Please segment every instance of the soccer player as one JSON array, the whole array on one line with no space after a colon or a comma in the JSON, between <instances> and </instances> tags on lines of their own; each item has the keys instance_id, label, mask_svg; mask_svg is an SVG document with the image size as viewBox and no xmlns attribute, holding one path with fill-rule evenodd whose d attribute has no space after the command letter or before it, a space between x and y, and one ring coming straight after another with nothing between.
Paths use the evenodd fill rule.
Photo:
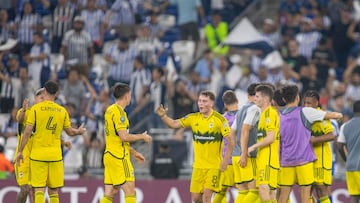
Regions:
<instances>
[{"instance_id":1,"label":"soccer player","mask_svg":"<svg viewBox=\"0 0 360 203\"><path fill-rule=\"evenodd\" d=\"M26 145L23 153L24 155L24 162L19 167L15 162L14 164L16 180L20 188L20 191L17 196L16 202L19 203L25 203L28 195L31 202L33 202L34 198L33 195L32 188L29 181L30 179L29 175L30 171L29 172L30 166L30 162L29 157L30 153L31 141L29 141ZM25 129L26 121L26 113L28 113L29 101L30 100L26 99L23 102L22 108L18 110L16 118L19 124L18 129L18 144L15 152L15 156L14 159L16 159L17 153L21 143L24 127ZM41 88L35 92L34 100L36 104L37 103L43 100L42 90L44 90Z\"/></svg>"},{"instance_id":2,"label":"soccer player","mask_svg":"<svg viewBox=\"0 0 360 203\"><path fill-rule=\"evenodd\" d=\"M234 138L230 134L230 128L226 119L220 114L214 110L215 97L214 93L207 91L201 91L197 103L198 104L199 112L189 114L184 117L175 120L166 115L167 110L161 105L156 109L156 113L160 116L163 122L170 128L182 128L191 127L193 135L194 153L194 159L190 190L192 194L192 201L196 203L210 203L213 192L218 192L220 189L220 172L226 170L230 159L234 144ZM224 158L222 160L221 152L222 142L223 138L227 140L228 144Z\"/></svg>"},{"instance_id":3,"label":"soccer player","mask_svg":"<svg viewBox=\"0 0 360 203\"><path fill-rule=\"evenodd\" d=\"M259 191L259 195L262 202L270 202L268 203L276 202L275 191L277 187L277 180L279 168L279 148L280 136L279 131L280 127L279 116L277 110L271 106L271 102L273 98L273 88L268 85L258 85L255 90L255 104L261 109L261 113L258 125L257 143L252 145L248 148L248 154L250 154L257 149L258 149L256 160L256 185Z\"/></svg>"},{"instance_id":4,"label":"soccer player","mask_svg":"<svg viewBox=\"0 0 360 203\"><path fill-rule=\"evenodd\" d=\"M279 184L280 188L278 200L279 203L287 203L292 187L296 182L300 187L300 191L301 201L304 203L310 202L311 185L314 183L314 174L313 165L316 158L310 142L311 134L311 124L316 121L320 121L328 119L337 119L342 118L342 114L334 112L326 112L309 107L298 107L299 102L300 100L298 88L294 85L290 85L282 87L282 96L286 106L280 110L280 133L281 137L280 152L280 163L281 167L278 184Z\"/></svg>"},{"instance_id":5,"label":"soccer player","mask_svg":"<svg viewBox=\"0 0 360 203\"><path fill-rule=\"evenodd\" d=\"M226 193L230 187L234 186L234 173L232 161L233 160L229 159L228 165L225 171L222 171L220 185L221 183L221 190L215 194L213 201L214 202L223 203L221 202L226 202ZM231 90L226 90L228 91L225 91L222 97L226 111L223 116L226 118L230 126L232 125L235 119L236 114L238 110L238 100L235 93ZM228 144L226 138L224 141L224 145L222 151L222 157L224 157L226 153L227 147Z\"/></svg>"},{"instance_id":6,"label":"soccer player","mask_svg":"<svg viewBox=\"0 0 360 203\"><path fill-rule=\"evenodd\" d=\"M354 117L350 120L342 125L340 129L340 134L338 138L338 142L342 145L340 149L345 154L346 158L346 177L347 187L352 200L351 199L351 203L358 203L360 200L360 187L359 183L360 177L360 155L359 157L360 151L360 130L359 126L360 122L360 101L354 101L353 107Z\"/></svg>"},{"instance_id":7,"label":"soccer player","mask_svg":"<svg viewBox=\"0 0 360 203\"><path fill-rule=\"evenodd\" d=\"M248 202L255 202L258 197L258 191L256 188L255 178L256 162L256 151L252 152L248 157L248 147L256 143L257 139L257 132L259 117L260 119L261 109L254 103L255 95L255 88L260 84L256 83L250 84L247 90L248 96L248 102L240 109L236 115L235 120L231 126L231 133L236 135L236 140L235 145L232 156L232 160L234 169L234 177L236 186L238 190L238 194L235 200L235 203Z\"/></svg>"},{"instance_id":8,"label":"soccer player","mask_svg":"<svg viewBox=\"0 0 360 203\"><path fill-rule=\"evenodd\" d=\"M146 131L141 134L129 134L129 121L126 112L123 110L130 104L131 98L131 91L129 85L122 83L117 83L112 87L113 95L115 99L115 103L109 106L106 111L104 117L105 122L104 126L106 135L105 139L106 145L103 161L104 163L104 182L105 188L104 195L100 202L101 203L111 203L114 197L118 192L121 187L125 194L125 203L136 203L135 184L134 170L130 158L130 154L134 156L135 159L139 161L144 160L144 156L130 147L130 142L133 142L143 140L149 144L152 140L151 136L148 135Z\"/></svg>"},{"instance_id":9,"label":"soccer player","mask_svg":"<svg viewBox=\"0 0 360 203\"><path fill-rule=\"evenodd\" d=\"M84 133L86 129L81 125L78 129L70 127L70 121L69 116L65 108L59 105L54 102L56 96L59 90L58 84L49 80L44 86L45 90L44 97L44 101L36 104L29 110L27 117L26 125L21 143L16 160L18 166L21 166L24 160L24 149L28 141L31 134L32 134L32 143L30 155L30 176L32 188L35 188L35 203L39 203L44 202L44 195L45 189L47 186L50 199L50 203L59 203L58 189L64 185L64 176L62 155L61 146L61 133L63 128L67 134L71 136L79 135Z\"/></svg>"},{"instance_id":10,"label":"soccer player","mask_svg":"<svg viewBox=\"0 0 360 203\"><path fill-rule=\"evenodd\" d=\"M322 121L318 121L314 122L311 126L311 134L310 143L312 144L315 155L317 159L314 163L314 181L313 190L314 188L318 199L320 200L320 203L330 203L329 194L329 187L332 183L332 153L331 149L330 142L335 139L334 130L330 120L326 120ZM303 106L306 107L319 108L319 102L320 96L316 91L310 90L304 93L303 100Z\"/></svg>"}]
</instances>

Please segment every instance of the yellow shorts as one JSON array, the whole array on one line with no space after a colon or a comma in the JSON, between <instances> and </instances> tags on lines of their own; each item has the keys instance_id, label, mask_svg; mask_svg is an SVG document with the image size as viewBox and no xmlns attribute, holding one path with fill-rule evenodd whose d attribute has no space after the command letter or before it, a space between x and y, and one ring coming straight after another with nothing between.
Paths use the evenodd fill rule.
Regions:
<instances>
[{"instance_id":1,"label":"yellow shorts","mask_svg":"<svg viewBox=\"0 0 360 203\"><path fill-rule=\"evenodd\" d=\"M104 183L105 185L109 185L118 186L123 184L126 182L133 182L135 181L134 170L130 160L130 157L128 156L123 159L119 159L113 156L109 153L105 153L104 156Z\"/></svg>"},{"instance_id":2,"label":"yellow shorts","mask_svg":"<svg viewBox=\"0 0 360 203\"><path fill-rule=\"evenodd\" d=\"M314 168L314 183L317 185L326 185L330 186L332 183L332 170L327 169L320 167L322 168Z\"/></svg>"},{"instance_id":3,"label":"yellow shorts","mask_svg":"<svg viewBox=\"0 0 360 203\"><path fill-rule=\"evenodd\" d=\"M347 187L350 195L360 195L360 186L359 182L360 178L360 172L358 171L347 171L346 173L346 177Z\"/></svg>"},{"instance_id":4,"label":"yellow shorts","mask_svg":"<svg viewBox=\"0 0 360 203\"><path fill-rule=\"evenodd\" d=\"M256 180L256 187L259 187L259 185L267 185L271 188L269 189L276 189L278 186L278 179L279 169L277 169L268 165L258 166L259 163L257 163Z\"/></svg>"},{"instance_id":5,"label":"yellow shorts","mask_svg":"<svg viewBox=\"0 0 360 203\"><path fill-rule=\"evenodd\" d=\"M14 163L15 175L17 182L19 186L26 185L30 185L30 161L29 157L24 157L24 162L22 162L21 161L20 166L16 164L16 162Z\"/></svg>"},{"instance_id":6,"label":"yellow shorts","mask_svg":"<svg viewBox=\"0 0 360 203\"><path fill-rule=\"evenodd\" d=\"M281 167L279 174L279 186L291 186L295 184L297 184L300 186L305 186L312 185L314 182L314 173L313 162L311 162L306 164L298 166L290 167Z\"/></svg>"},{"instance_id":7,"label":"yellow shorts","mask_svg":"<svg viewBox=\"0 0 360 203\"><path fill-rule=\"evenodd\" d=\"M49 162L38 161L30 160L30 175L31 183L32 187L37 188L45 187L47 186L50 188L59 188L64 186L64 170L63 161Z\"/></svg>"},{"instance_id":8,"label":"yellow shorts","mask_svg":"<svg viewBox=\"0 0 360 203\"><path fill-rule=\"evenodd\" d=\"M247 160L247 164L244 168L239 165L240 156L233 156L232 159L232 161L234 169L234 180L236 184L240 184L244 183L249 182L255 179L256 173L256 158L248 158Z\"/></svg>"},{"instance_id":9,"label":"yellow shorts","mask_svg":"<svg viewBox=\"0 0 360 203\"><path fill-rule=\"evenodd\" d=\"M191 193L203 193L204 189L209 189L216 192L219 192L221 188L220 185L221 179L220 181L221 175L221 173L219 169L205 169L193 168L192 177L191 179L190 190Z\"/></svg>"},{"instance_id":10,"label":"yellow shorts","mask_svg":"<svg viewBox=\"0 0 360 203\"><path fill-rule=\"evenodd\" d=\"M233 165L228 165L226 170L223 173L222 171L221 178L221 184L222 186L226 186L230 187L234 185L234 174Z\"/></svg>"}]
</instances>

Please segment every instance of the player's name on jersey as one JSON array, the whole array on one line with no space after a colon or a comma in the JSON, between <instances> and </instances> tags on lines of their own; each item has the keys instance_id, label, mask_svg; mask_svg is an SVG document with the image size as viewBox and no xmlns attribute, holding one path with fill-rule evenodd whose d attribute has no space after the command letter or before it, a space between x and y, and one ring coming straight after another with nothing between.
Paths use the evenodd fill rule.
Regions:
<instances>
[{"instance_id":1,"label":"player's name on jersey","mask_svg":"<svg viewBox=\"0 0 360 203\"><path fill-rule=\"evenodd\" d=\"M61 112L61 108L55 107L41 107L41 111L52 111Z\"/></svg>"}]
</instances>

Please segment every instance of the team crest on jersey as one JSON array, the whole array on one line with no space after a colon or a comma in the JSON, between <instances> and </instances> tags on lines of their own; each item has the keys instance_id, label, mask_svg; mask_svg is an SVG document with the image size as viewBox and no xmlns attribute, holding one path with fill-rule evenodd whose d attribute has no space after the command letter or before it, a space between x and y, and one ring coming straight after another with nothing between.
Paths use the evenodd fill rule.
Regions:
<instances>
[{"instance_id":1,"label":"team crest on jersey","mask_svg":"<svg viewBox=\"0 0 360 203\"><path fill-rule=\"evenodd\" d=\"M120 120L123 124L125 122L125 118L126 117L122 116L121 115Z\"/></svg>"},{"instance_id":2,"label":"team crest on jersey","mask_svg":"<svg viewBox=\"0 0 360 203\"><path fill-rule=\"evenodd\" d=\"M265 120L266 124L268 124L270 123L270 118L266 118L266 122Z\"/></svg>"}]
</instances>

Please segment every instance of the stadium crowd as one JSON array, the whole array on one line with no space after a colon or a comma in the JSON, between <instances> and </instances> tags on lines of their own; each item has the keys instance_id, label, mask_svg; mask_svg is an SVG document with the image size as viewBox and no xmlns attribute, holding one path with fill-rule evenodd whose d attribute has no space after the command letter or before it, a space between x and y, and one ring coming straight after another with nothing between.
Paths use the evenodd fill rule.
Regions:
<instances>
[{"instance_id":1,"label":"stadium crowd","mask_svg":"<svg viewBox=\"0 0 360 203\"><path fill-rule=\"evenodd\" d=\"M137 131L153 128L165 128L164 124L154 110L161 104L168 105L173 118L179 118L197 110L196 103L199 93L204 90L212 90L216 95L216 108L220 113L224 112L221 96L227 89L246 93L250 83L270 83L276 86L291 84L296 84L302 94L311 89L320 93L319 102L323 110L341 112L344 116L342 123L347 121L354 115L351 108L354 101L360 100L360 23L360 13L355 0L279 0L279 15L264 19L258 30L269 45L280 52L284 63L280 66L267 66L262 63L265 55L262 49L247 49L246 51L223 45L224 40L230 31L229 24L250 2L246 0L239 1L223 0L142 0L20 0L16 1L4 0L0 7L0 38L4 44L11 39L17 39L17 45L10 50L0 50L0 78L1 82L0 103L0 110L3 115L7 115L2 127L0 137L7 153L7 157L11 159L17 143L16 139L18 124L15 118L17 110L22 107L24 98L32 99L34 92L49 80L58 81L62 88L56 102L65 106L70 115L72 124L78 126L84 122L88 133L77 137L68 137L64 133L64 139L71 141L73 148L69 150L64 148L63 153L66 172L83 174L89 168L103 168L102 157L104 147L103 116L106 109L112 102L110 87L119 82L128 83L132 91L132 103L127 109L130 121ZM179 39L195 41L193 61L199 57L193 68L185 71L172 50L171 44ZM175 71L169 70L166 65L169 58L175 65ZM63 57L63 63L59 66L54 66L54 61ZM172 17L176 17L176 22L169 26ZM106 64L98 68L99 60ZM184 134L183 129L175 133ZM205 44L206 48L202 49L201 44Z\"/></svg>"}]
</instances>

